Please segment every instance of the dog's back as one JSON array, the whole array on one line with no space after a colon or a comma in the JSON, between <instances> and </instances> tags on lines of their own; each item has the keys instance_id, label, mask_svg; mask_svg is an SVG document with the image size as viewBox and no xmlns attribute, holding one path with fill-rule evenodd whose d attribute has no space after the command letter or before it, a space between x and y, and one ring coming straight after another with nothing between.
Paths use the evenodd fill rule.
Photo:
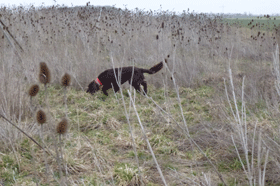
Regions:
<instances>
[{"instance_id":1,"label":"dog's back","mask_svg":"<svg viewBox=\"0 0 280 186\"><path fill-rule=\"evenodd\" d=\"M122 84L127 81L131 79L131 77L135 75L137 76L139 72L140 74L141 72L141 70L139 68L130 66L128 67L127 67L111 69L106 70L99 75L98 78L101 79L105 80L107 82L116 83L116 77L118 82L119 80L120 78L121 80L121 84Z\"/></svg>"}]
</instances>

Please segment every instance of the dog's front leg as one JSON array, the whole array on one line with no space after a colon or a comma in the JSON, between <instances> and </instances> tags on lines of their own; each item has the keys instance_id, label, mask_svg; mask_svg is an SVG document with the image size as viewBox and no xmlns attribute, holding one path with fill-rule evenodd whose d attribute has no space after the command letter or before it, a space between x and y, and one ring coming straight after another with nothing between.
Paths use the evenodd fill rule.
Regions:
<instances>
[{"instance_id":1,"label":"dog's front leg","mask_svg":"<svg viewBox=\"0 0 280 186\"><path fill-rule=\"evenodd\" d=\"M137 92L141 93L140 86L139 84L135 83L133 83L132 86L134 87Z\"/></svg>"},{"instance_id":2,"label":"dog's front leg","mask_svg":"<svg viewBox=\"0 0 280 186\"><path fill-rule=\"evenodd\" d=\"M107 89L103 87L102 90L105 95L108 96Z\"/></svg>"}]
</instances>

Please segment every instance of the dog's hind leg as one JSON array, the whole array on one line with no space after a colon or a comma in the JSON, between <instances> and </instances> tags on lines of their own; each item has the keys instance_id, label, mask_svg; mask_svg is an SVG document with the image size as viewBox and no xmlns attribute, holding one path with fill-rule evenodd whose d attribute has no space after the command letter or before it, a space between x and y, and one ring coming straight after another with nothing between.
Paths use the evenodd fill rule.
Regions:
<instances>
[{"instance_id":1,"label":"dog's hind leg","mask_svg":"<svg viewBox=\"0 0 280 186\"><path fill-rule=\"evenodd\" d=\"M144 87L144 94L147 94L147 83L148 82L144 81L140 84Z\"/></svg>"},{"instance_id":2,"label":"dog's hind leg","mask_svg":"<svg viewBox=\"0 0 280 186\"><path fill-rule=\"evenodd\" d=\"M120 89L118 85L117 84L113 84L113 88L115 93L117 93L119 90Z\"/></svg>"}]
</instances>

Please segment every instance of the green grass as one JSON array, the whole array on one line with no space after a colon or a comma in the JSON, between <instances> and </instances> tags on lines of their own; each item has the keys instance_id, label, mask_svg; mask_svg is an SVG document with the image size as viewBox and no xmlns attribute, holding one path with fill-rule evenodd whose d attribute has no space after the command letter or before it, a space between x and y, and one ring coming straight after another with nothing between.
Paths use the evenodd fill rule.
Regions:
<instances>
[{"instance_id":1,"label":"green grass","mask_svg":"<svg viewBox=\"0 0 280 186\"><path fill-rule=\"evenodd\" d=\"M0 156L0 157L2 161L0 161L0 177L6 185L13 185L14 181L14 179L18 179L20 177L19 168L18 164L15 162L14 157L12 157L8 155L3 155L5 156ZM25 171L22 175L22 176L26 176L26 172Z\"/></svg>"},{"instance_id":2,"label":"green grass","mask_svg":"<svg viewBox=\"0 0 280 186\"><path fill-rule=\"evenodd\" d=\"M247 165L245 160L242 160L242 163L241 163L239 159L237 158L235 158L229 161L220 161L218 165L218 170L221 172L226 172L237 171L241 171L243 170L242 165L242 164L243 163L246 168L246 164Z\"/></svg>"},{"instance_id":3,"label":"green grass","mask_svg":"<svg viewBox=\"0 0 280 186\"><path fill-rule=\"evenodd\" d=\"M83 170L79 173L80 179L83 179L85 184L92 185L102 185L105 181L109 186L114 181L115 184L129 184L138 173L134 152L132 146L128 123L126 119L120 94L117 93L117 101L112 92L104 100L99 98L103 96L100 92L93 96L84 92L69 88L67 92L68 111L68 115L70 122L69 137L63 137L66 160L69 167L80 171L80 166ZM191 161L205 161L205 157L197 150L192 151L190 146L186 146L181 149L182 144L188 144L186 137L179 132L177 126L172 122L168 124L163 117L169 118L166 115L160 114L158 108L151 102L139 94L136 94L136 105L139 115L147 133L148 138L158 161L163 170L169 173L175 170L179 172L188 172L189 168L180 164L180 162ZM193 138L200 142L203 128L196 128L202 121L212 122L218 119L216 117L210 103L215 95L215 90L209 86L202 86L194 89L188 88L179 88L183 113L189 127L196 127L190 133ZM130 121L133 128L137 149L137 153L143 174L147 177L146 185L160 185L161 181L153 181L152 177L158 174L156 169L151 169L154 165L153 159L148 149L139 126L138 121L133 109L131 109L130 116ZM36 182L36 177L27 175L28 171L19 169L16 158L11 153L4 156L0 156L0 178L8 185L14 184L14 179L32 182ZM170 95L168 105L164 97L164 90L152 87L148 87L150 91L150 96L160 105L173 116L180 125L183 125L180 109L176 94L172 89L167 91L166 94ZM242 172L242 168L234 149L225 153L234 156L232 160L217 158L216 149L210 146L200 146L210 159L215 159L218 170L222 173L235 173ZM63 91L59 86L50 86L48 89L50 111L53 121L57 121L64 116ZM36 166L42 171L44 171L44 163L32 155L31 150L34 149L34 153L38 153L38 148L31 147L32 143L27 139L23 139L19 144L21 160L21 165L30 166L32 161L31 160L37 161ZM45 109L46 108L44 91L40 91L37 102ZM266 111L264 102L258 102L256 110L262 110L262 114ZM95 155L99 161L101 167L104 172L100 174L95 161ZM206 171L211 171L212 167L205 163L200 169ZM44 142L50 145L53 143L53 138L47 135ZM129 107L129 98L125 96L125 104ZM193 176L200 175L200 171L196 170ZM54 170L55 177L58 177L58 170ZM181 160L173 162L174 159ZM232 177L229 178L233 184ZM106 172L111 172L109 176ZM92 170L90 171L82 172L86 170ZM55 162L51 165L55 166ZM90 141L84 140L86 138ZM103 177L104 181L100 178Z\"/></svg>"},{"instance_id":4,"label":"green grass","mask_svg":"<svg viewBox=\"0 0 280 186\"><path fill-rule=\"evenodd\" d=\"M137 155L140 161L142 160L146 161L151 159L153 157L146 151L139 151L138 150ZM130 151L129 153L128 151L128 157L133 158L135 158L135 154L134 151Z\"/></svg>"},{"instance_id":5,"label":"green grass","mask_svg":"<svg viewBox=\"0 0 280 186\"><path fill-rule=\"evenodd\" d=\"M118 182L123 181L127 182L131 181L134 175L137 174L138 170L137 168L127 163L116 163L115 166L114 170L115 176L116 177Z\"/></svg>"},{"instance_id":6,"label":"green grass","mask_svg":"<svg viewBox=\"0 0 280 186\"><path fill-rule=\"evenodd\" d=\"M253 17L251 18L227 18L223 20L225 23L229 23L230 25L235 24L239 25L243 27L251 28L254 24L255 26L255 28L259 28L261 30L271 30L275 28L279 27L280 23L280 18L275 16L276 20L274 20L274 17L268 18L263 17L261 18ZM254 20L253 22L251 21ZM258 24L257 26L255 25Z\"/></svg>"}]
</instances>

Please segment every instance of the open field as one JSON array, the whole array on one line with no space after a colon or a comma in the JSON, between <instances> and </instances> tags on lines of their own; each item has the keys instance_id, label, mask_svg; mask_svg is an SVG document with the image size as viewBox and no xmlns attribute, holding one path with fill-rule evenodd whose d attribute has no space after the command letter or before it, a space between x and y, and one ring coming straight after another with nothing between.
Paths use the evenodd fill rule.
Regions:
<instances>
[{"instance_id":1,"label":"open field","mask_svg":"<svg viewBox=\"0 0 280 186\"><path fill-rule=\"evenodd\" d=\"M256 27L242 26L223 22L223 17L209 17L204 14L193 14L188 12L179 16L169 12L147 12L140 10L121 10L115 8L86 6L73 8L59 7L18 7L11 9L1 6L0 55L0 184L9 185L176 185L280 185L279 173L280 169L279 150L280 143L279 112L280 76L279 69L279 51L277 45L280 41L278 28L269 30ZM161 61L166 61L164 68L155 75L145 75L148 83L148 97L135 92L127 84L116 94L110 89L108 98L99 92L93 96L85 92L88 83L97 77L99 73L108 68L134 65L138 67L149 68ZM66 72L71 75L71 86L64 88L61 84L61 78ZM49 84L43 78L42 61L47 63L50 77ZM38 84L40 90L36 96L28 90L33 84ZM40 108L46 114L36 117ZM27 133L30 138L23 134L15 125ZM59 134L67 125L67 132Z\"/></svg>"},{"instance_id":2,"label":"open field","mask_svg":"<svg viewBox=\"0 0 280 186\"><path fill-rule=\"evenodd\" d=\"M239 26L250 28L250 29L256 27L255 29L262 30L262 31L269 30L274 30L279 27L280 23L280 18L278 17L268 17L270 18L264 17L254 17L250 18L227 18L223 21L230 24L241 25Z\"/></svg>"}]
</instances>

